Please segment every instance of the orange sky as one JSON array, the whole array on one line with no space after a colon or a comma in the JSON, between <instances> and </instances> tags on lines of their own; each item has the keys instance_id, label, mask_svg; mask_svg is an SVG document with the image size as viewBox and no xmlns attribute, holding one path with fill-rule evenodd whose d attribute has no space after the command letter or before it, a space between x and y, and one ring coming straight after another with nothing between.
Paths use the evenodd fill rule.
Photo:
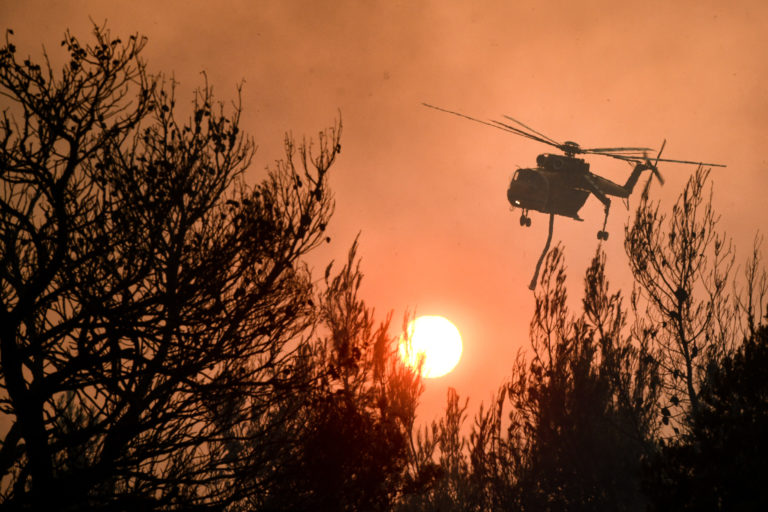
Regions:
<instances>
[{"instance_id":1,"label":"orange sky","mask_svg":"<svg viewBox=\"0 0 768 512\"><path fill-rule=\"evenodd\" d=\"M343 151L331 177L337 203L332 245L318 258L318 270L328 258L343 258L357 233L361 232L365 298L383 315L394 309L397 327L404 310L447 316L462 330L466 355L451 375L428 382L419 414L430 419L443 407L446 388L453 385L475 405L489 398L507 376L517 349L525 347L534 298L526 288L546 238L546 216L533 213L533 228L522 229L504 199L507 182L516 168L534 165L536 155L548 149L530 141L419 106L424 101L484 118L509 114L558 140L575 140L585 146L638 145L656 147L666 138L665 157L724 162L729 168L714 170L715 205L722 216L721 227L734 238L740 263L749 254L754 233L768 231L764 197L767 186L768 110L768 4L758 1L539 2L527 1L225 1L220 2L136 0L129 2L0 0L0 20L15 31L19 50L37 56L43 42L55 56L65 28L86 40L91 18L121 35L139 32L150 38L145 55L151 69L175 75L180 103L201 82L204 69L221 99L232 98L237 82L244 80L245 124L259 145L253 176L281 155L283 131L311 135L331 124L339 109L344 120ZM555 239L565 243L572 297L579 298L582 275L597 244L595 234L603 220L601 203L591 197L581 212L583 224L560 218L555 221ZM630 213L617 201L609 221L608 269L614 284L628 285L621 233ZM671 164L660 168L668 182L662 190L654 183L653 194L669 206L694 168ZM619 161L591 159L592 170L623 183L630 168Z\"/></svg>"}]
</instances>

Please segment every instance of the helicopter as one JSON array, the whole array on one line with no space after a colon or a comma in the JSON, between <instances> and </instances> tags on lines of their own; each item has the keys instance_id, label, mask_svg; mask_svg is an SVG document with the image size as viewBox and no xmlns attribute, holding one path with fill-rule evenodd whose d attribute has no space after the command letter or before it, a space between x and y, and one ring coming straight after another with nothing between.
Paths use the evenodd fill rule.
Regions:
<instances>
[{"instance_id":1,"label":"helicopter","mask_svg":"<svg viewBox=\"0 0 768 512\"><path fill-rule=\"evenodd\" d=\"M666 140L652 163L647 155L651 148L641 147L620 147L582 148L578 143L571 141L559 142L535 130L510 116L503 117L514 124L494 120L485 121L423 102L424 106L461 117L540 142L558 149L564 154L543 153L537 156L535 168L520 168L514 173L507 190L507 198L512 207L521 209L520 226L531 227L531 219L528 214L531 210L550 214L550 233L554 215L567 217L579 221L584 221L577 214L590 195L594 195L604 206L605 215L602 228L597 233L598 240L608 240L606 226L611 204L610 196L626 199L630 196L642 173L649 169L663 186L664 181L656 166L660 162L665 162L723 167L725 165L682 160L661 158ZM599 155L621 160L635 165L624 186L591 172L589 163L576 155ZM650 176L643 194L647 194L651 180Z\"/></svg>"}]
</instances>

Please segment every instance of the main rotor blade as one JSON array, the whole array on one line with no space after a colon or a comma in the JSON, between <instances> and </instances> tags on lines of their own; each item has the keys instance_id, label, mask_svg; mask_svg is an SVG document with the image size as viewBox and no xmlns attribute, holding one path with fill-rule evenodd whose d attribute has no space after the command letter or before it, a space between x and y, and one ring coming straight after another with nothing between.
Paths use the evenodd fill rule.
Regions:
<instances>
[{"instance_id":1,"label":"main rotor blade","mask_svg":"<svg viewBox=\"0 0 768 512\"><path fill-rule=\"evenodd\" d=\"M661 147L654 162L654 168L659 161L663 162L676 163L688 164L705 166L718 167L727 167L726 165L713 163L700 162L685 160L674 159L660 158L666 144L666 139L664 139ZM663 185L663 180L656 169L657 176Z\"/></svg>"},{"instance_id":2,"label":"main rotor blade","mask_svg":"<svg viewBox=\"0 0 768 512\"><path fill-rule=\"evenodd\" d=\"M508 116L504 116L529 130L534 133L529 133L520 129L501 122L493 120L490 122L481 120L464 114L425 103L421 103L427 107L461 117L482 124L553 146L564 151L571 148L557 142L525 125L519 121ZM604 156L635 163L644 161L644 155L620 154L616 152L637 152L652 151L652 148L636 147L619 147L615 148L594 148L586 149L578 148L578 153L589 153ZM716 167L728 167L723 164L710 163L693 161L661 158L657 156L656 161L697 165ZM663 151L664 143L661 147Z\"/></svg>"},{"instance_id":3,"label":"main rotor blade","mask_svg":"<svg viewBox=\"0 0 768 512\"><path fill-rule=\"evenodd\" d=\"M548 141L553 145L560 146L561 144L555 140L539 132L523 123L522 122L507 115L504 115L505 118L510 120L522 126L531 132Z\"/></svg>"},{"instance_id":4,"label":"main rotor blade","mask_svg":"<svg viewBox=\"0 0 768 512\"><path fill-rule=\"evenodd\" d=\"M520 135L542 143L556 147L559 149L562 147L548 140L544 139L515 127L509 125L495 120L491 121L500 127L503 127L507 131Z\"/></svg>"},{"instance_id":5,"label":"main rotor blade","mask_svg":"<svg viewBox=\"0 0 768 512\"><path fill-rule=\"evenodd\" d=\"M495 121L491 122L481 120L464 114L425 103L421 104L425 106L440 111L461 117L475 122L499 129L506 132L530 138L546 144L552 144L544 139L541 139L516 128Z\"/></svg>"},{"instance_id":6,"label":"main rotor blade","mask_svg":"<svg viewBox=\"0 0 768 512\"><path fill-rule=\"evenodd\" d=\"M613 158L629 162L633 162L635 163L643 161L643 157L640 155L627 155L607 153L589 153L594 154L600 156L604 156Z\"/></svg>"},{"instance_id":7,"label":"main rotor blade","mask_svg":"<svg viewBox=\"0 0 768 512\"><path fill-rule=\"evenodd\" d=\"M457 112L449 110L429 104L423 102L422 105L436 110L455 115L466 119L499 129L503 129L502 128L491 123Z\"/></svg>"},{"instance_id":8,"label":"main rotor blade","mask_svg":"<svg viewBox=\"0 0 768 512\"><path fill-rule=\"evenodd\" d=\"M616 152L622 152L626 151L633 152L637 152L652 151L652 148L640 147L616 147L614 148L591 148L585 149L582 151L593 153Z\"/></svg>"},{"instance_id":9,"label":"main rotor blade","mask_svg":"<svg viewBox=\"0 0 768 512\"><path fill-rule=\"evenodd\" d=\"M689 164L705 166L718 167L728 167L723 164L709 163L696 161L692 161L660 158L656 161L675 163Z\"/></svg>"}]
</instances>

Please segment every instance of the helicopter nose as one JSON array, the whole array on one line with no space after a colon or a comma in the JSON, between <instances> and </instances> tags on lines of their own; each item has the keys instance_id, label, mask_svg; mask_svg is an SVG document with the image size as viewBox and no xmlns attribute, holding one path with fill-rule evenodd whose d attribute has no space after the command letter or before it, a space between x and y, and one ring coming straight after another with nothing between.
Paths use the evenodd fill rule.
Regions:
<instances>
[{"instance_id":1,"label":"helicopter nose","mask_svg":"<svg viewBox=\"0 0 768 512\"><path fill-rule=\"evenodd\" d=\"M511 186L507 189L507 198L509 202L512 206L519 207L521 203L520 202L518 193L517 195Z\"/></svg>"}]
</instances>

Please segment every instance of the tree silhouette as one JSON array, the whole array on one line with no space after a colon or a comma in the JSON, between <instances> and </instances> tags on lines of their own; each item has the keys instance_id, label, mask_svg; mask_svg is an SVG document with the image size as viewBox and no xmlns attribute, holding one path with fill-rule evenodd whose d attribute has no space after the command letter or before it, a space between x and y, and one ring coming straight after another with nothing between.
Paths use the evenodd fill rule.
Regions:
<instances>
[{"instance_id":1,"label":"tree silhouette","mask_svg":"<svg viewBox=\"0 0 768 512\"><path fill-rule=\"evenodd\" d=\"M766 471L765 460L768 455L768 445L764 435L768 425L768 328L762 326L732 354L726 356L719 363L711 362L702 378L699 399L701 405L689 419L686 432L679 441L664 447L663 456L656 461L653 494L658 510L761 510L768 506L768 492L765 488Z\"/></svg>"},{"instance_id":2,"label":"tree silhouette","mask_svg":"<svg viewBox=\"0 0 768 512\"><path fill-rule=\"evenodd\" d=\"M579 310L569 310L563 249L559 246L548 253L536 292L528 352L521 351L512 363L512 374L489 407L482 406L469 433L446 446L451 457L442 456L441 439L462 429L464 411L452 396L444 419L416 439L411 480L414 496L405 495L404 510L762 510L768 501L765 490L766 424L768 374L766 370L766 318L768 283L757 242L745 269L746 284L740 289L733 272L733 249L717 230L717 217L712 209L707 170L698 169L691 177L668 217L644 197L627 232L626 245L635 282L628 309L620 292L611 291L605 274L605 254L599 250L586 273L584 297Z\"/></svg>"},{"instance_id":3,"label":"tree silhouette","mask_svg":"<svg viewBox=\"0 0 768 512\"><path fill-rule=\"evenodd\" d=\"M472 481L473 475L471 464L466 454L469 444L463 431L469 399L461 400L455 389L449 387L445 412L443 417L415 431L411 446L411 459L403 495L396 510L407 511L432 511L477 510L478 500L483 498L476 492L483 488Z\"/></svg>"},{"instance_id":4,"label":"tree silhouette","mask_svg":"<svg viewBox=\"0 0 768 512\"><path fill-rule=\"evenodd\" d=\"M646 503L641 484L645 459L652 453L660 386L656 364L646 341L626 335L626 313L620 292L611 293L604 272L605 254L598 252L586 274L583 310L575 315L568 310L562 247L557 247L547 255L536 294L536 308L531 324L531 359L520 353L513 366L512 377L501 387L491 407L481 407L468 438L460 435L464 409L455 395L449 397L445 419L433 424L431 435L417 437L420 465L414 481L421 483L422 493L406 501L407 505L424 510L642 510Z\"/></svg>"},{"instance_id":5,"label":"tree silhouette","mask_svg":"<svg viewBox=\"0 0 768 512\"><path fill-rule=\"evenodd\" d=\"M24 509L216 509L258 502L254 496L274 487L281 464L297 459L297 469L304 470L338 425L357 436L353 448L334 441L345 457L361 457L333 468L347 471L341 484L348 493L364 480L371 498L388 496L402 466L402 433L411 425L418 383L402 366L395 369L384 327L371 333L372 317L356 297L360 271L348 267L320 294L302 257L326 240L325 229L334 207L325 175L339 152L340 122L321 134L315 146L285 138L286 155L257 186L247 187L242 178L254 152L253 142L240 131L240 100L228 108L216 102L208 85L196 92L188 109L176 107L174 86L148 74L140 55L146 41L134 35L124 42L95 26L93 43L84 45L68 33L62 42L70 57L60 72L18 57L9 30L0 53L0 93L9 103L0 120L0 286L0 411L7 426L0 450L1 497L8 507ZM323 324L332 332L321 351L314 340ZM386 465L370 470L378 450L387 452ZM366 444L379 435L373 450ZM315 466L313 479L324 470Z\"/></svg>"},{"instance_id":6,"label":"tree silhouette","mask_svg":"<svg viewBox=\"0 0 768 512\"><path fill-rule=\"evenodd\" d=\"M341 121L319 135L315 144L285 139L285 154L255 186L246 185L243 175L253 158L254 143L240 131L240 97L228 108L216 100L206 83L185 107L177 107L173 83L149 74L140 56L146 41L134 35L124 42L95 26L93 43L84 46L68 33L62 43L69 56L61 72L19 57L9 30L0 53L0 94L8 104L0 120L0 498L9 510L642 510L756 510L768 504L764 488L768 397L766 308L768 282L756 243L742 290L735 284L733 248L718 231L707 170L697 169L668 216L644 197L627 231L625 244L635 282L628 309L621 291L611 291L605 272L606 255L598 250L585 276L583 298L576 308L568 299L563 247L548 252L535 296L529 352L519 351L508 379L466 428L467 401L450 389L444 417L419 430L413 427L421 381L396 357L397 339L389 335L390 316L380 323L360 296L361 271L356 242L338 272L329 264L322 280L314 279L304 257L323 242L334 205L326 176L340 150Z\"/></svg>"},{"instance_id":7,"label":"tree silhouette","mask_svg":"<svg viewBox=\"0 0 768 512\"><path fill-rule=\"evenodd\" d=\"M300 404L299 411L284 423L284 428L295 430L297 440L283 456L270 459L269 481L259 493L254 493L248 501L248 510L388 510L404 484L404 470L408 460L407 443L413 427L416 400L422 389L419 375L406 367L397 355L397 339L388 335L390 318L377 325L372 311L358 295L362 276L356 256L357 243L350 250L348 260L336 276L332 276L330 265L326 270L325 289L318 298L320 342L311 346L303 355L303 371L314 384L299 391L293 399ZM244 474L240 479L249 480L252 475Z\"/></svg>"},{"instance_id":8,"label":"tree silhouette","mask_svg":"<svg viewBox=\"0 0 768 512\"><path fill-rule=\"evenodd\" d=\"M660 366L664 380L665 403L662 409L664 423L669 425L672 418L675 431L684 423L684 416L698 408L698 391L706 360L723 356L734 345L737 329L734 300L728 291L729 278L734 262L731 244L717 229L718 218L711 207L712 190L707 191L709 170L699 167L689 180L669 216L659 212L659 203L652 203L644 196L632 224L627 229L625 245L637 287L632 302L639 323L636 327L640 336L650 336L659 350Z\"/></svg>"},{"instance_id":9,"label":"tree silhouette","mask_svg":"<svg viewBox=\"0 0 768 512\"><path fill-rule=\"evenodd\" d=\"M574 315L568 311L562 250L556 249L549 256L541 282L541 291L536 294L536 306L531 328L533 356L525 379L518 378L507 391L519 413L518 431L524 435L528 444L517 480L520 504L524 510L558 509L579 510L636 510L644 508L640 480L643 459L649 450L653 430L658 383L655 366L646 343L625 334L626 314L620 292L611 293L604 273L605 254L598 252L586 274L582 312Z\"/></svg>"}]
</instances>

